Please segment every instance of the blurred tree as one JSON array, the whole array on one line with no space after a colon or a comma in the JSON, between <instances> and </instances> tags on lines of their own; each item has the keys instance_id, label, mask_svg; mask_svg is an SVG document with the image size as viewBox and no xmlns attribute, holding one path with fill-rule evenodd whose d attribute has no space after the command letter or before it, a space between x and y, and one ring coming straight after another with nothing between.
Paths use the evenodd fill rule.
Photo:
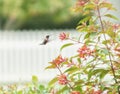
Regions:
<instances>
[{"instance_id":1,"label":"blurred tree","mask_svg":"<svg viewBox=\"0 0 120 94\"><path fill-rule=\"evenodd\" d=\"M1 25L3 29L8 30L21 28L25 27L24 28L26 27L22 25L30 25L26 23L30 22L29 20L33 21L34 22L33 24L35 23L34 20L34 19L36 16L39 21L40 22L44 22L44 20L43 20L41 15L45 15L46 14L47 16L45 21L46 21L47 24L47 17L49 22L50 21L56 23L64 22L69 20L74 17L72 12L70 12L70 8L74 2L74 0L0 0L0 19L1 17L0 22L3 24ZM31 20L32 18L33 20Z\"/></svg>"}]
</instances>

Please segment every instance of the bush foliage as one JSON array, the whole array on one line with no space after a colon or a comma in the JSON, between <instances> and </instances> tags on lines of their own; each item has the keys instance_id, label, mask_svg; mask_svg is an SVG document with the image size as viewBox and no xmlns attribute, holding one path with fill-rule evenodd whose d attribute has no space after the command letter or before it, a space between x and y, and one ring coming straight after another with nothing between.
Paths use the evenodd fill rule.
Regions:
<instances>
[{"instance_id":1,"label":"bush foliage","mask_svg":"<svg viewBox=\"0 0 120 94\"><path fill-rule=\"evenodd\" d=\"M116 10L110 2L106 0L77 0L74 10L81 13L85 16L82 20L79 21L79 25L77 27L78 32L78 36L75 36L75 38L73 38L68 34L64 32L59 35L61 36L59 36L62 41L67 40L71 40L71 42L67 44L64 44L60 49L60 54L54 60L50 62L50 65L46 68L49 69L56 69L60 72L59 73L54 79L49 82L49 87L53 88L55 90L53 94L120 94L120 25L112 23L110 20L106 20L109 18L110 19L119 20L113 15L108 13L111 11ZM76 48L76 53L71 56L72 57L63 56L62 52L70 46L74 46L79 44L79 48L80 49Z\"/></svg>"},{"instance_id":2,"label":"bush foliage","mask_svg":"<svg viewBox=\"0 0 120 94\"><path fill-rule=\"evenodd\" d=\"M108 18L118 20L114 15L110 14L109 15L107 11L116 10L111 3L105 0L77 0L74 9L77 12L83 13L82 14L86 17L79 21L79 23L77 27L78 32L78 36L75 36L75 38L71 37L72 36L68 33L64 32L60 33L59 37L61 41L69 40L72 41L68 43L63 45L60 49L60 54L51 61L46 69L54 69L59 71L59 75L58 73L48 84L46 88L45 86L39 84L36 76L33 76L32 81L32 83L25 89L20 90L20 91L16 90L16 87L11 90L11 86L6 90L5 90L1 88L3 94L5 94L4 92L8 92L7 94L120 94L120 26L119 24L115 24L105 19ZM69 57L63 55L64 50L65 50L70 46L74 46L79 44L79 48L76 48L76 53ZM101 12L103 10L106 12Z\"/></svg>"}]
</instances>

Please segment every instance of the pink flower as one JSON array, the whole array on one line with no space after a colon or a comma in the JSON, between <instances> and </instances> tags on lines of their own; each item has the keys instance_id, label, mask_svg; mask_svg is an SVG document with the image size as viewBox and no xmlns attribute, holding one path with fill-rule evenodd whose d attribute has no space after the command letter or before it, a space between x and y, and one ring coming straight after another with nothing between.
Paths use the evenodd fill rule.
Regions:
<instances>
[{"instance_id":1,"label":"pink flower","mask_svg":"<svg viewBox=\"0 0 120 94\"><path fill-rule=\"evenodd\" d=\"M73 91L69 94L80 94L80 92L78 91Z\"/></svg>"},{"instance_id":2,"label":"pink flower","mask_svg":"<svg viewBox=\"0 0 120 94\"><path fill-rule=\"evenodd\" d=\"M94 91L93 94L102 94L102 91L100 90L96 90L98 91Z\"/></svg>"},{"instance_id":3,"label":"pink flower","mask_svg":"<svg viewBox=\"0 0 120 94\"><path fill-rule=\"evenodd\" d=\"M118 47L114 49L115 51L120 52L120 47Z\"/></svg>"},{"instance_id":4,"label":"pink flower","mask_svg":"<svg viewBox=\"0 0 120 94\"><path fill-rule=\"evenodd\" d=\"M82 2L78 2L78 5L83 6L85 5L85 1L80 1Z\"/></svg>"},{"instance_id":5,"label":"pink flower","mask_svg":"<svg viewBox=\"0 0 120 94\"><path fill-rule=\"evenodd\" d=\"M120 24L113 24L112 26L114 30L116 30L120 28Z\"/></svg>"},{"instance_id":6,"label":"pink flower","mask_svg":"<svg viewBox=\"0 0 120 94\"><path fill-rule=\"evenodd\" d=\"M60 32L59 38L60 40L64 40L68 39L69 36L70 35L64 32L62 32L61 34Z\"/></svg>"},{"instance_id":7,"label":"pink flower","mask_svg":"<svg viewBox=\"0 0 120 94\"><path fill-rule=\"evenodd\" d=\"M86 56L90 56L92 52L90 49L91 48L89 48L85 45L82 46L82 47L78 49L79 56L82 58L85 58Z\"/></svg>"},{"instance_id":8,"label":"pink flower","mask_svg":"<svg viewBox=\"0 0 120 94\"><path fill-rule=\"evenodd\" d=\"M92 89L90 94L102 94L102 91L100 90L96 90Z\"/></svg>"},{"instance_id":9,"label":"pink flower","mask_svg":"<svg viewBox=\"0 0 120 94\"><path fill-rule=\"evenodd\" d=\"M97 4L99 3L99 0L94 0L94 3Z\"/></svg>"},{"instance_id":10,"label":"pink flower","mask_svg":"<svg viewBox=\"0 0 120 94\"><path fill-rule=\"evenodd\" d=\"M77 1L76 6L84 6L86 4L85 0L78 0L78 3Z\"/></svg>"},{"instance_id":11,"label":"pink flower","mask_svg":"<svg viewBox=\"0 0 120 94\"><path fill-rule=\"evenodd\" d=\"M60 55L52 61L55 65L59 66L59 65L67 60L68 59L64 58Z\"/></svg>"},{"instance_id":12,"label":"pink flower","mask_svg":"<svg viewBox=\"0 0 120 94\"><path fill-rule=\"evenodd\" d=\"M63 75L59 75L58 78L58 83L62 85L66 85L68 82L66 75L62 74Z\"/></svg>"}]
</instances>

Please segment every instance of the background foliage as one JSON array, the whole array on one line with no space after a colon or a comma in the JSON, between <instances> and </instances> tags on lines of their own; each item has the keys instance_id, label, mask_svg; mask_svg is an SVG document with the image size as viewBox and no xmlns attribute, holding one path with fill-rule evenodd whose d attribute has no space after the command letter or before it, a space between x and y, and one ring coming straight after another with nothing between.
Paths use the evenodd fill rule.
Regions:
<instances>
[{"instance_id":1,"label":"background foliage","mask_svg":"<svg viewBox=\"0 0 120 94\"><path fill-rule=\"evenodd\" d=\"M0 0L0 26L1 28L6 30L15 29L41 29L56 28L75 28L78 20L79 19L82 17L79 17L71 12L70 13L71 7L74 3L74 0Z\"/></svg>"}]
</instances>

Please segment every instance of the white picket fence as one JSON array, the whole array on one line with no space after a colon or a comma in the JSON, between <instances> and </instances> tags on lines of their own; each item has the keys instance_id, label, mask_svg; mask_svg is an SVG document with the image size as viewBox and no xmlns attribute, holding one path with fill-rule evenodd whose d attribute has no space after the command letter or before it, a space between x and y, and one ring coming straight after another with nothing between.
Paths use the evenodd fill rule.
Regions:
<instances>
[{"instance_id":1,"label":"white picket fence","mask_svg":"<svg viewBox=\"0 0 120 94\"><path fill-rule=\"evenodd\" d=\"M73 30L51 30L44 31L46 30L43 30L39 31L26 31L22 32L16 31L18 32L12 31L3 31L5 32L0 31L0 82L11 82L26 81L30 81L32 76L33 75L37 75L41 82L43 81L47 81L49 80L57 74L57 71L55 70L45 70L45 67L48 66L48 62L52 61L59 53L59 48L65 43L70 41L65 41L63 42L58 39L59 33L62 32L69 32L73 35L75 36L78 34L77 31ZM39 45L42 41L45 36L49 34L50 36L50 42L46 45ZM68 56L73 54L75 53L75 49L73 48L69 48L65 50L63 54Z\"/></svg>"}]
</instances>

